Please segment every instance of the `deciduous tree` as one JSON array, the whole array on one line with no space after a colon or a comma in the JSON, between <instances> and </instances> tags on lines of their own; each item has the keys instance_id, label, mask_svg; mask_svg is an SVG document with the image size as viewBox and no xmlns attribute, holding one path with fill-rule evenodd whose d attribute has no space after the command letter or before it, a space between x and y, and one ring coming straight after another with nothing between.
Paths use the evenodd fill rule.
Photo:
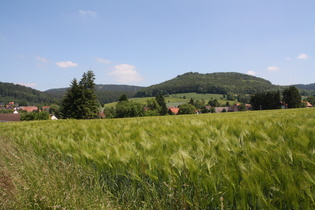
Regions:
<instances>
[{"instance_id":1,"label":"deciduous tree","mask_svg":"<svg viewBox=\"0 0 315 210\"><path fill-rule=\"evenodd\" d=\"M288 108L296 108L300 107L301 103L301 96L297 88L293 86L289 86L291 87L284 89L283 94L283 101L284 101Z\"/></svg>"}]
</instances>

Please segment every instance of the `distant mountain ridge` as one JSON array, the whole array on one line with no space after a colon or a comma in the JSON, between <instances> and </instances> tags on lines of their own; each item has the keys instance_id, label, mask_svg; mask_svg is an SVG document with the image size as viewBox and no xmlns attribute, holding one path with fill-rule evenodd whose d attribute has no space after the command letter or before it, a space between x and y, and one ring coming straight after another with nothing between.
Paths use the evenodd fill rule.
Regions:
<instances>
[{"instance_id":1,"label":"distant mountain ridge","mask_svg":"<svg viewBox=\"0 0 315 210\"><path fill-rule=\"evenodd\" d=\"M128 85L102 84L97 84L96 86L95 84L96 94L101 105L103 104L112 102L117 101L122 94L126 94L129 98L134 96L138 90L139 90L145 87L138 86ZM47 94L53 97L57 97L61 100L69 87L68 88L64 88L50 89L44 92Z\"/></svg>"},{"instance_id":2,"label":"distant mountain ridge","mask_svg":"<svg viewBox=\"0 0 315 210\"><path fill-rule=\"evenodd\" d=\"M153 96L158 93L165 94L188 93L188 92L205 93L209 93L226 94L229 92L247 94L252 94L269 90L274 90L284 88L280 86L273 85L270 81L250 75L232 72L228 72L224 73L221 72L217 73L212 73L202 74L195 72L188 72L170 80L154 85L144 88L138 91L136 95L137 97Z\"/></svg>"},{"instance_id":3,"label":"distant mountain ridge","mask_svg":"<svg viewBox=\"0 0 315 210\"><path fill-rule=\"evenodd\" d=\"M294 85L296 88L308 90L314 90L315 92L315 83L310 83L312 84L298 84Z\"/></svg>"},{"instance_id":4,"label":"distant mountain ridge","mask_svg":"<svg viewBox=\"0 0 315 210\"><path fill-rule=\"evenodd\" d=\"M58 100L57 98L53 97L50 96L45 93L38 90L32 89L32 88L16 84L10 83L0 82L0 103L3 103L11 101L18 103L22 105L48 104L53 103Z\"/></svg>"}]
</instances>

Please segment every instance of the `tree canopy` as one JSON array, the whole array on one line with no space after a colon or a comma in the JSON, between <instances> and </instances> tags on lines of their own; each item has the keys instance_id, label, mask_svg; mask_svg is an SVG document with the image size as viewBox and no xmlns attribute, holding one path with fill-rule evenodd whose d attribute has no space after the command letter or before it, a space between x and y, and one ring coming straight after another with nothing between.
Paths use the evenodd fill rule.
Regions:
<instances>
[{"instance_id":1,"label":"tree canopy","mask_svg":"<svg viewBox=\"0 0 315 210\"><path fill-rule=\"evenodd\" d=\"M94 84L95 77L93 71L89 71L83 74L82 78L79 83L75 79L71 82L71 86L68 90L62 102L61 107L61 115L63 118L86 119L94 119L97 115L98 109L98 105L96 96L95 91L95 82Z\"/></svg>"},{"instance_id":2,"label":"tree canopy","mask_svg":"<svg viewBox=\"0 0 315 210\"><path fill-rule=\"evenodd\" d=\"M137 92L136 96L141 97L147 97L156 95L158 93L164 95L168 94L185 93L191 92L202 93L229 94L228 96L234 99L234 94L253 94L273 89L278 89L278 86L273 85L268 81L264 79L252 76L245 74L229 72L230 73L217 73L203 74L190 72L180 75L175 78L156 85L154 85L141 89Z\"/></svg>"},{"instance_id":3,"label":"tree canopy","mask_svg":"<svg viewBox=\"0 0 315 210\"><path fill-rule=\"evenodd\" d=\"M291 86L288 88L284 89L283 94L283 100L289 109L290 108L297 108L301 106L301 96L298 90L295 86Z\"/></svg>"}]
</instances>

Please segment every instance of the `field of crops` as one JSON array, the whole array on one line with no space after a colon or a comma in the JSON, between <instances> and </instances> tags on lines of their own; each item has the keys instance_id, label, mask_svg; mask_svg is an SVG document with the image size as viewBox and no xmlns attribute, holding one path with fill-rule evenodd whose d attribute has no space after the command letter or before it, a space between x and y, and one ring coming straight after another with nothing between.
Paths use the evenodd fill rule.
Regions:
<instances>
[{"instance_id":1,"label":"field of crops","mask_svg":"<svg viewBox=\"0 0 315 210\"><path fill-rule=\"evenodd\" d=\"M0 208L10 207L49 208L86 208L111 209L115 208L132 209L144 208L149 209L315 209L315 109L293 109L287 110L257 111L213 114L152 117L121 119L91 120L69 120L5 123L0 124L0 190Z\"/></svg>"}]
</instances>

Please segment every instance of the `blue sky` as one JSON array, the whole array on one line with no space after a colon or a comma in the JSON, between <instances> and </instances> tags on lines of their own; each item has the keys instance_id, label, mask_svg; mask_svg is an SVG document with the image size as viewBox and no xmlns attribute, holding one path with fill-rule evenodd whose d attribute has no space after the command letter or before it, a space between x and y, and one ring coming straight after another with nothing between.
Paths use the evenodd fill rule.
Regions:
<instances>
[{"instance_id":1,"label":"blue sky","mask_svg":"<svg viewBox=\"0 0 315 210\"><path fill-rule=\"evenodd\" d=\"M123 84L147 86L163 82L186 72L210 73L217 72L233 72L246 73L267 79L276 85L304 84L315 83L315 0L265 0L261 1L249 0L103 0L56 0L52 1L36 0L0 0L0 81L21 84L40 90L55 88L68 87L73 78L81 79L82 74L90 69L94 71L97 84Z\"/></svg>"}]
</instances>

